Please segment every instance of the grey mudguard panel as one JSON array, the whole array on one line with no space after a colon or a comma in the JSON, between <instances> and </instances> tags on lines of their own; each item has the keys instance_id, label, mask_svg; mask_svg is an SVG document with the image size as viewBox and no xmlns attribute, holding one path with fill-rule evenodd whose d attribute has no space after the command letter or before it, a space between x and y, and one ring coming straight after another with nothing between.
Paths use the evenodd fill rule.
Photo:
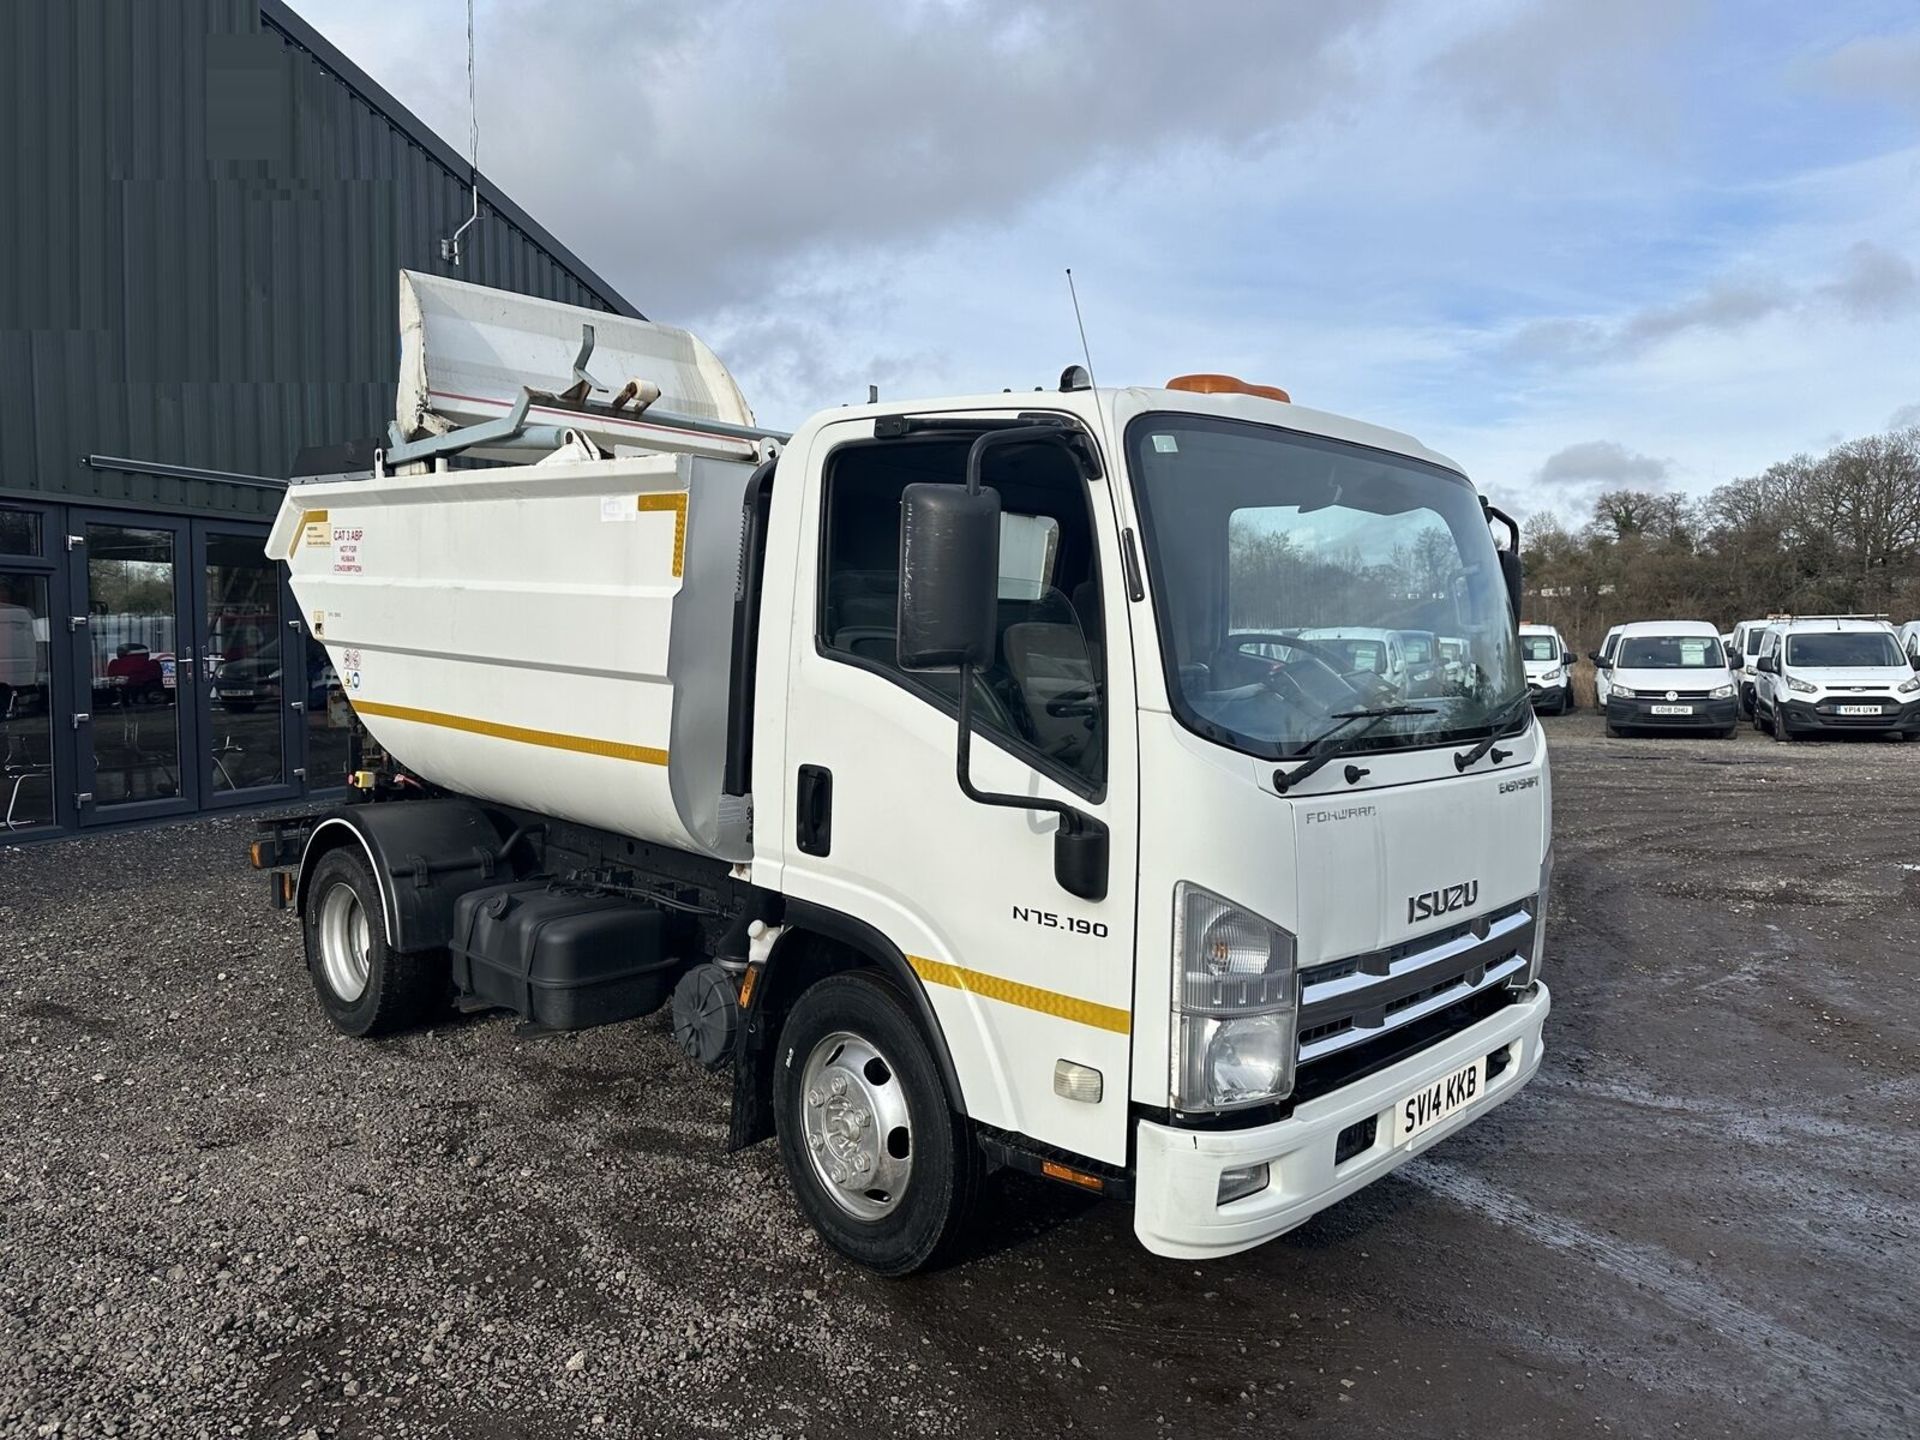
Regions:
<instances>
[{"instance_id":1,"label":"grey mudguard panel","mask_svg":"<svg viewBox=\"0 0 1920 1440\"><path fill-rule=\"evenodd\" d=\"M688 481L686 529L680 593L675 602L668 663L674 686L668 770L670 791L676 811L690 835L713 857L737 863L751 859L750 810L741 797L724 796L735 593L740 561L742 503L751 465L700 458L683 459Z\"/></svg>"}]
</instances>

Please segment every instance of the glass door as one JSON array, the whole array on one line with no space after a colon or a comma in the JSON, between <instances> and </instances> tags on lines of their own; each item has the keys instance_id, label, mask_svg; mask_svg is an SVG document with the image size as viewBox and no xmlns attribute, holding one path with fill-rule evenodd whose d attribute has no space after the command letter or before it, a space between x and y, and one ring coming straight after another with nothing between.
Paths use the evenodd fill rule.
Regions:
<instances>
[{"instance_id":1,"label":"glass door","mask_svg":"<svg viewBox=\"0 0 1920 1440\"><path fill-rule=\"evenodd\" d=\"M195 808L200 792L200 766L195 765L199 728L188 523L164 517L76 511L70 515L73 559L68 568L72 608L64 623L71 633L75 681L72 723L76 742L77 816L83 825L186 813Z\"/></svg>"},{"instance_id":2,"label":"glass door","mask_svg":"<svg viewBox=\"0 0 1920 1440\"><path fill-rule=\"evenodd\" d=\"M202 804L206 809L292 796L296 787L298 732L306 712L314 705L315 678L301 632L286 625L281 569L264 555L265 528L225 528L198 521L194 527L198 653L197 703L200 723Z\"/></svg>"},{"instance_id":3,"label":"glass door","mask_svg":"<svg viewBox=\"0 0 1920 1440\"><path fill-rule=\"evenodd\" d=\"M0 845L27 832L53 829L63 819L56 765L54 717L65 690L55 697L51 619L62 595L45 511L0 503Z\"/></svg>"}]
</instances>

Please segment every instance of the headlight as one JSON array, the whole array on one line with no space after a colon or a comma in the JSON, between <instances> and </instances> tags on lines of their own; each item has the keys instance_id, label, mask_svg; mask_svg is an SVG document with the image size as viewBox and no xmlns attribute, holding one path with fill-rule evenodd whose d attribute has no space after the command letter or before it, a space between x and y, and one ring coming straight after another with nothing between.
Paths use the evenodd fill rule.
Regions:
<instances>
[{"instance_id":1,"label":"headlight","mask_svg":"<svg viewBox=\"0 0 1920 1440\"><path fill-rule=\"evenodd\" d=\"M1636 698L1636 690L1616 682L1611 687L1611 694L1623 698Z\"/></svg>"},{"instance_id":2,"label":"headlight","mask_svg":"<svg viewBox=\"0 0 1920 1440\"><path fill-rule=\"evenodd\" d=\"M1817 689L1815 685L1795 677L1787 676L1786 681L1788 689L1794 692L1808 694L1816 693Z\"/></svg>"},{"instance_id":3,"label":"headlight","mask_svg":"<svg viewBox=\"0 0 1920 1440\"><path fill-rule=\"evenodd\" d=\"M1731 698L1735 693L1733 684L1727 684L1714 688L1709 695L1710 699L1722 699Z\"/></svg>"},{"instance_id":4,"label":"headlight","mask_svg":"<svg viewBox=\"0 0 1920 1440\"><path fill-rule=\"evenodd\" d=\"M1294 937L1261 917L1195 885L1181 881L1175 892L1176 956L1180 976L1175 998L1176 1041L1172 1080L1176 1108L1183 1110L1223 1110L1282 1098L1291 1092L1294 1066L1297 971Z\"/></svg>"},{"instance_id":5,"label":"headlight","mask_svg":"<svg viewBox=\"0 0 1920 1440\"><path fill-rule=\"evenodd\" d=\"M1920 674L1917 674L1896 687L1897 693L1907 694L1920 691Z\"/></svg>"},{"instance_id":6,"label":"headlight","mask_svg":"<svg viewBox=\"0 0 1920 1440\"><path fill-rule=\"evenodd\" d=\"M1565 678L1565 672L1563 668L1556 668L1543 673L1539 678L1541 684L1556 684Z\"/></svg>"}]
</instances>

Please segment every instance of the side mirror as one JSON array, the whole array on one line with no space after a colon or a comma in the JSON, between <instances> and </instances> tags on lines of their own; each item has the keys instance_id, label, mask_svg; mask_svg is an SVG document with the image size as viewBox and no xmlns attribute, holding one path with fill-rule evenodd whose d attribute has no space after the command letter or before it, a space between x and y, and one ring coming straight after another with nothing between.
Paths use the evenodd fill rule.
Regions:
<instances>
[{"instance_id":1,"label":"side mirror","mask_svg":"<svg viewBox=\"0 0 1920 1440\"><path fill-rule=\"evenodd\" d=\"M1743 658L1736 652L1728 651L1726 657L1728 670L1737 672L1744 668Z\"/></svg>"},{"instance_id":2,"label":"side mirror","mask_svg":"<svg viewBox=\"0 0 1920 1440\"><path fill-rule=\"evenodd\" d=\"M1524 572L1521 558L1517 552L1510 550L1503 550L1498 552L1501 571L1508 595L1516 627L1524 605Z\"/></svg>"},{"instance_id":3,"label":"side mirror","mask_svg":"<svg viewBox=\"0 0 1920 1440\"><path fill-rule=\"evenodd\" d=\"M1608 671L1612 668L1611 662L1599 652L1593 652L1590 657L1597 670Z\"/></svg>"},{"instance_id":4,"label":"side mirror","mask_svg":"<svg viewBox=\"0 0 1920 1440\"><path fill-rule=\"evenodd\" d=\"M1067 892L1081 898L1097 901L1106 898L1109 870L1109 829L1104 823L1089 815L1064 815L1055 836L1054 857L1056 881Z\"/></svg>"},{"instance_id":5,"label":"side mirror","mask_svg":"<svg viewBox=\"0 0 1920 1440\"><path fill-rule=\"evenodd\" d=\"M1571 665L1575 663L1577 658L1575 654L1571 649L1563 650L1562 657L1562 665Z\"/></svg>"},{"instance_id":6,"label":"side mirror","mask_svg":"<svg viewBox=\"0 0 1920 1440\"><path fill-rule=\"evenodd\" d=\"M991 665L995 653L1000 501L996 490L970 491L966 485L916 482L903 488L901 502L901 554L898 620L898 659L902 670L944 670Z\"/></svg>"}]
</instances>

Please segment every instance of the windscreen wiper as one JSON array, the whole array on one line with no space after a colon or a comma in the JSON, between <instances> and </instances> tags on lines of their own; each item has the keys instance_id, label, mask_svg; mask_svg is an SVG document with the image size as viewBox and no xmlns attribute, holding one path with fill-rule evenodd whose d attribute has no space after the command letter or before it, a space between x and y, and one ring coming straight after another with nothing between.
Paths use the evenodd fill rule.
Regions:
<instances>
[{"instance_id":1,"label":"windscreen wiper","mask_svg":"<svg viewBox=\"0 0 1920 1440\"><path fill-rule=\"evenodd\" d=\"M1468 751L1454 756L1456 771L1463 772L1474 764L1494 747L1503 727L1524 707L1531 707L1531 693L1523 692L1498 710L1488 721L1489 734Z\"/></svg>"},{"instance_id":2,"label":"windscreen wiper","mask_svg":"<svg viewBox=\"0 0 1920 1440\"><path fill-rule=\"evenodd\" d=\"M1390 718L1402 716L1428 715L1437 713L1433 708L1402 705L1338 713L1329 717L1338 722L1310 740L1304 749L1311 754L1305 763L1289 773L1276 772L1274 781L1276 792L1282 794L1342 754L1346 753L1380 723ZM1356 721L1366 721L1358 730L1335 741L1345 729Z\"/></svg>"}]
</instances>

